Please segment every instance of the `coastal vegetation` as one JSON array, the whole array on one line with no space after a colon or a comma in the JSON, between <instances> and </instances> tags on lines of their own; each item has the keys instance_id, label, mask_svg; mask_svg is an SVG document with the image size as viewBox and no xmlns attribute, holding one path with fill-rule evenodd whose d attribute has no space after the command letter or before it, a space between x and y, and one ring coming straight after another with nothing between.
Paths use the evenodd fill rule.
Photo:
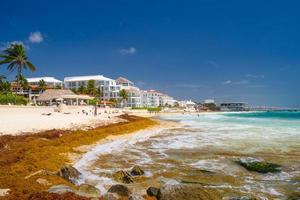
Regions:
<instances>
[{"instance_id":1,"label":"coastal vegetation","mask_svg":"<svg viewBox=\"0 0 300 200\"><path fill-rule=\"evenodd\" d=\"M12 43L14 44L10 44L10 45L7 49L3 50L3 54L0 55L0 58L2 58L2 60L0 60L0 65L6 64L7 66L8 64L7 68L10 72L17 71L17 84L19 87L20 83L21 77L23 74L22 73L24 69L29 69L30 71L34 71L37 69L36 68L28 59L28 58L24 45L22 44Z\"/></svg>"},{"instance_id":2,"label":"coastal vegetation","mask_svg":"<svg viewBox=\"0 0 300 200\"><path fill-rule=\"evenodd\" d=\"M0 94L0 105L6 105L10 104L19 105L25 105L29 102L28 101L25 97L17 95L10 93L6 93L8 94Z\"/></svg>"},{"instance_id":3,"label":"coastal vegetation","mask_svg":"<svg viewBox=\"0 0 300 200\"><path fill-rule=\"evenodd\" d=\"M49 193L41 192L46 190L52 185L65 184L75 189L78 188L61 177L56 175L59 170L63 166L70 163L70 155L79 155L81 152L77 150L80 146L93 144L102 139L110 135L128 134L128 133L155 125L157 123L150 119L124 115L121 118L128 121L117 124L113 124L86 131L79 130L77 131L67 131L53 130L40 133L15 136L4 135L0 137L0 188L8 188L11 190L9 195L4 198L9 199L38 199L38 197L50 197L46 199L64 199L57 196L57 198L53 198ZM51 185L39 183L41 179L50 184ZM78 199L69 194L64 194L72 196L68 199ZM46 173L36 173L41 171Z\"/></svg>"},{"instance_id":4,"label":"coastal vegetation","mask_svg":"<svg viewBox=\"0 0 300 200\"><path fill-rule=\"evenodd\" d=\"M26 79L23 74L23 70L25 69L29 69L31 71L35 71L36 67L29 61L25 48L23 44L12 43L9 47L4 50L2 54L0 54L0 65L7 65L7 68L10 72L17 71L16 80L17 87L19 87L23 89L28 89L29 87L28 81ZM9 104L22 105L26 105L28 102L26 98L22 96L14 94L12 94L11 87L12 87L11 82L7 81L5 77L0 75L0 104Z\"/></svg>"}]
</instances>

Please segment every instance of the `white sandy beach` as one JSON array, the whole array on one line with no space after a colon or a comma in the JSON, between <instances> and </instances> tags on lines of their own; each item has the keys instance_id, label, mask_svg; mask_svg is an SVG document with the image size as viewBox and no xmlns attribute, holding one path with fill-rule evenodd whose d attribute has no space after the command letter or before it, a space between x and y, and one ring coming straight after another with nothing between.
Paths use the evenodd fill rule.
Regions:
<instances>
[{"instance_id":1,"label":"white sandy beach","mask_svg":"<svg viewBox=\"0 0 300 200\"><path fill-rule=\"evenodd\" d=\"M6 134L15 135L25 133L33 132L37 132L54 129L80 129L91 128L102 125L110 123L116 123L122 120L115 117L124 113L120 109L111 109L97 108L98 115L94 117L94 109L92 106L72 107L68 107L66 111L62 113L58 112L54 112L54 107L13 106L0 106L0 135L8 135ZM44 115L50 113L50 115Z\"/></svg>"}]
</instances>

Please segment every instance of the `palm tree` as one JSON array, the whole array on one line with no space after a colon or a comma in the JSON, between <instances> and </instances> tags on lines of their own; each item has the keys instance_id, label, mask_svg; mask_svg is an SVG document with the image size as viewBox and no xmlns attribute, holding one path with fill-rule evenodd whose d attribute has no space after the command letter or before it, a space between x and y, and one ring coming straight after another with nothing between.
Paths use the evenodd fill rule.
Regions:
<instances>
[{"instance_id":1,"label":"palm tree","mask_svg":"<svg viewBox=\"0 0 300 200\"><path fill-rule=\"evenodd\" d=\"M99 98L100 99L103 95L103 91L102 93L101 87L98 87L96 90L95 97Z\"/></svg>"},{"instance_id":2,"label":"palm tree","mask_svg":"<svg viewBox=\"0 0 300 200\"><path fill-rule=\"evenodd\" d=\"M38 82L38 86L39 90L43 91L47 89L47 83L42 79Z\"/></svg>"},{"instance_id":3,"label":"palm tree","mask_svg":"<svg viewBox=\"0 0 300 200\"><path fill-rule=\"evenodd\" d=\"M95 80L89 80L87 84L87 93L90 95L95 96L97 91L96 84Z\"/></svg>"},{"instance_id":4,"label":"palm tree","mask_svg":"<svg viewBox=\"0 0 300 200\"><path fill-rule=\"evenodd\" d=\"M7 68L10 72L17 71L17 84L19 87L20 83L20 78L22 74L23 69L28 69L35 72L36 68L28 59L25 48L23 44L19 44L13 43L15 44L11 44L7 49L3 50L3 54L0 55L0 58L2 58L2 60L0 60L0 65L6 64L8 65Z\"/></svg>"},{"instance_id":5,"label":"palm tree","mask_svg":"<svg viewBox=\"0 0 300 200\"><path fill-rule=\"evenodd\" d=\"M29 84L26 78L22 75L20 75L19 80L20 86L24 89L29 89Z\"/></svg>"},{"instance_id":6,"label":"palm tree","mask_svg":"<svg viewBox=\"0 0 300 200\"><path fill-rule=\"evenodd\" d=\"M121 102L124 106L124 102L126 102L128 98L128 94L126 90L124 89L122 89L121 91L120 89L119 96L121 98Z\"/></svg>"},{"instance_id":7,"label":"palm tree","mask_svg":"<svg viewBox=\"0 0 300 200\"><path fill-rule=\"evenodd\" d=\"M7 78L4 76L0 76L0 93L3 94L7 94L11 92L11 85L8 81L4 80Z\"/></svg>"},{"instance_id":8,"label":"palm tree","mask_svg":"<svg viewBox=\"0 0 300 200\"><path fill-rule=\"evenodd\" d=\"M86 94L87 90L85 86L83 85L82 85L78 88L77 92L80 94Z\"/></svg>"}]
</instances>

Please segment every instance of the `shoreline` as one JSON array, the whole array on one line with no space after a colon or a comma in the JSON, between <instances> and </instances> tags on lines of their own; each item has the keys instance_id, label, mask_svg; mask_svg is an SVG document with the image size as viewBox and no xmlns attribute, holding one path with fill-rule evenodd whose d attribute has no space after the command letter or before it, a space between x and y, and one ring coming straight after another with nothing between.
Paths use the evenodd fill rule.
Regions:
<instances>
[{"instance_id":1,"label":"shoreline","mask_svg":"<svg viewBox=\"0 0 300 200\"><path fill-rule=\"evenodd\" d=\"M64 184L74 188L78 187L71 184L60 177L47 174L42 174L34 175L34 173L40 170L46 170L53 173L63 166L72 163L71 154L83 155L83 152L79 149L87 149L106 139L122 137L130 137L131 134L139 130L143 130L152 127L158 126L158 122L152 119L126 115L121 117L122 120L127 120L116 124L111 124L99 127L86 131L79 130L75 131L70 131L52 130L34 134L13 136L9 135L0 136L0 178L0 189L10 189L10 195L4 197L7 199L13 199L17 197L20 199L26 199L31 195L45 191L51 186L47 185L43 185L36 182L37 178L45 179L53 185ZM27 179L23 177L31 177Z\"/></svg>"}]
</instances>

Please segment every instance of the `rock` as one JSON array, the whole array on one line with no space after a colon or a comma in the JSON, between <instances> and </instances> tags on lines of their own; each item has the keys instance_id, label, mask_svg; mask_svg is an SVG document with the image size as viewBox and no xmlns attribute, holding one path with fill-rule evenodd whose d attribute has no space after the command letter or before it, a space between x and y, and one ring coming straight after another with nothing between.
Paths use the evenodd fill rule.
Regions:
<instances>
[{"instance_id":1,"label":"rock","mask_svg":"<svg viewBox=\"0 0 300 200\"><path fill-rule=\"evenodd\" d=\"M38 183L42 185L47 185L45 186L50 185L51 185L51 183L47 181L48 180L42 178L38 178L36 181Z\"/></svg>"},{"instance_id":2,"label":"rock","mask_svg":"<svg viewBox=\"0 0 300 200\"><path fill-rule=\"evenodd\" d=\"M123 183L127 184L129 183L133 183L133 180L131 176L128 172L123 171L119 171L117 172L113 175L116 180Z\"/></svg>"},{"instance_id":3,"label":"rock","mask_svg":"<svg viewBox=\"0 0 300 200\"><path fill-rule=\"evenodd\" d=\"M137 194L134 194L130 196L128 200L145 200L142 196Z\"/></svg>"},{"instance_id":4,"label":"rock","mask_svg":"<svg viewBox=\"0 0 300 200\"><path fill-rule=\"evenodd\" d=\"M119 196L128 197L130 196L131 192L129 190L125 185L118 184L116 185L111 186L111 188L107 191L110 193L115 193L119 195Z\"/></svg>"},{"instance_id":5,"label":"rock","mask_svg":"<svg viewBox=\"0 0 300 200\"><path fill-rule=\"evenodd\" d=\"M220 193L215 190L207 188L205 188L202 186L198 184L177 184L175 185L166 185L161 188L158 193L157 198L159 200L197 200L208 200L206 199L213 200L218 200L222 199L222 197Z\"/></svg>"},{"instance_id":6,"label":"rock","mask_svg":"<svg viewBox=\"0 0 300 200\"><path fill-rule=\"evenodd\" d=\"M138 166L136 166L138 165L134 166L131 170L130 174L133 176L139 176L144 175L144 171Z\"/></svg>"},{"instance_id":7,"label":"rock","mask_svg":"<svg viewBox=\"0 0 300 200\"><path fill-rule=\"evenodd\" d=\"M3 197L9 194L10 190L11 189L0 189L0 197Z\"/></svg>"},{"instance_id":8,"label":"rock","mask_svg":"<svg viewBox=\"0 0 300 200\"><path fill-rule=\"evenodd\" d=\"M120 197L118 194L114 193L107 192L104 196L101 197L105 200L118 200Z\"/></svg>"},{"instance_id":9,"label":"rock","mask_svg":"<svg viewBox=\"0 0 300 200\"><path fill-rule=\"evenodd\" d=\"M95 197L100 197L100 190L93 186L88 184L81 184L79 187L78 192L76 194L81 196L90 198Z\"/></svg>"},{"instance_id":10,"label":"rock","mask_svg":"<svg viewBox=\"0 0 300 200\"><path fill-rule=\"evenodd\" d=\"M148 196L153 196L157 197L159 193L160 189L155 187L150 187L146 190L148 191L146 191Z\"/></svg>"},{"instance_id":11,"label":"rock","mask_svg":"<svg viewBox=\"0 0 300 200\"><path fill-rule=\"evenodd\" d=\"M253 171L261 173L274 173L281 172L281 166L277 164L267 162L259 160L252 158L242 158L235 162L238 164L242 166L248 170L251 171Z\"/></svg>"},{"instance_id":12,"label":"rock","mask_svg":"<svg viewBox=\"0 0 300 200\"><path fill-rule=\"evenodd\" d=\"M66 185L56 185L51 187L48 189L49 194L50 193L62 194L65 193L70 192L74 193L74 190L70 187Z\"/></svg>"},{"instance_id":13,"label":"rock","mask_svg":"<svg viewBox=\"0 0 300 200\"><path fill-rule=\"evenodd\" d=\"M71 166L64 166L58 171L57 175L60 176L69 182L75 184L77 180L81 174L77 169Z\"/></svg>"}]
</instances>

